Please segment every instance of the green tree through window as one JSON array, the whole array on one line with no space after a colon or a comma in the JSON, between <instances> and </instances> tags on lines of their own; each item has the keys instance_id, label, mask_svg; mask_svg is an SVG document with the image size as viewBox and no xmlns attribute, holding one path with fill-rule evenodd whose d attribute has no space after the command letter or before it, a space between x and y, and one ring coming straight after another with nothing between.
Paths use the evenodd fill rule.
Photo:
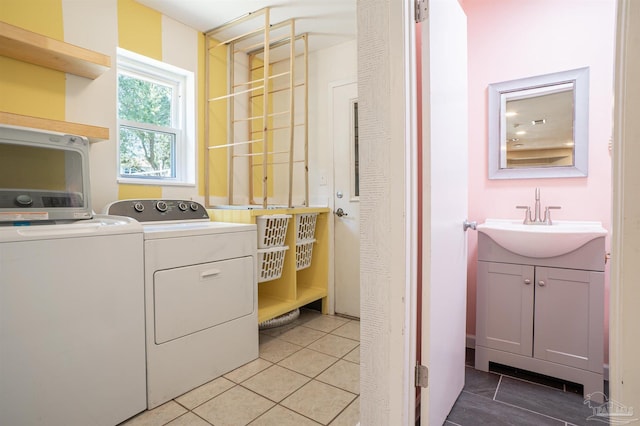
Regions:
<instances>
[{"instance_id":1,"label":"green tree through window","mask_svg":"<svg viewBox=\"0 0 640 426\"><path fill-rule=\"evenodd\" d=\"M175 177L175 167L174 160L175 156L176 134L171 131L173 113L172 108L174 96L174 90L171 86L149 81L124 74L118 74L118 112L121 124L119 129L120 143L120 176L150 177Z\"/></svg>"},{"instance_id":2,"label":"green tree through window","mask_svg":"<svg viewBox=\"0 0 640 426\"><path fill-rule=\"evenodd\" d=\"M196 123L195 76L194 72L123 49L118 47L117 64L118 161L118 182L125 183L160 185L195 185L196 163Z\"/></svg>"}]
</instances>

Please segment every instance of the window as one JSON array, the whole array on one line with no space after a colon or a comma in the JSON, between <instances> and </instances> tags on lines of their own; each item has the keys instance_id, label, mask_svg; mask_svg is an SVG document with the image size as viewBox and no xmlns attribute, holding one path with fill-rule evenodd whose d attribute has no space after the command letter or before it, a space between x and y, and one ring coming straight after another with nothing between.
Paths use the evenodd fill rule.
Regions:
<instances>
[{"instance_id":1,"label":"window","mask_svg":"<svg viewBox=\"0 0 640 426\"><path fill-rule=\"evenodd\" d=\"M118 48L118 182L167 185L174 184L195 184L195 126L194 103L194 73Z\"/></svg>"},{"instance_id":2,"label":"window","mask_svg":"<svg viewBox=\"0 0 640 426\"><path fill-rule=\"evenodd\" d=\"M358 102L354 101L352 104L352 127L353 131L352 136L352 163L353 167L352 176L353 187L352 191L353 197L358 198L359 196L360 179L359 174L359 139L358 116Z\"/></svg>"}]
</instances>

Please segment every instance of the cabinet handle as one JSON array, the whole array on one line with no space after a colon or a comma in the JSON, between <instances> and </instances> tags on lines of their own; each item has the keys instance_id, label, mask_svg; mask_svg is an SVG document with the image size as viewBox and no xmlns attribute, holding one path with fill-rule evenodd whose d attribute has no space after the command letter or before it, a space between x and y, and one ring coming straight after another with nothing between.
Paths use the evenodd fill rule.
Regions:
<instances>
[{"instance_id":1,"label":"cabinet handle","mask_svg":"<svg viewBox=\"0 0 640 426\"><path fill-rule=\"evenodd\" d=\"M542 287L546 285L544 281L542 280L539 281L539 286Z\"/></svg>"},{"instance_id":2,"label":"cabinet handle","mask_svg":"<svg viewBox=\"0 0 640 426\"><path fill-rule=\"evenodd\" d=\"M527 279L524 280L524 282L526 285L530 285L531 284L531 280L527 278Z\"/></svg>"}]
</instances>

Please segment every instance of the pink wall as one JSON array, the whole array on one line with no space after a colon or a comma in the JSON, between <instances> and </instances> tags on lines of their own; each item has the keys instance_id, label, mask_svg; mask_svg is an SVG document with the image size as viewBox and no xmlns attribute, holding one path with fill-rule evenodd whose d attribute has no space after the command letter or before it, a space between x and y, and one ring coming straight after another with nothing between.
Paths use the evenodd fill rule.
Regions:
<instances>
[{"instance_id":1,"label":"pink wall","mask_svg":"<svg viewBox=\"0 0 640 426\"><path fill-rule=\"evenodd\" d=\"M609 152L609 141L612 134L613 84L615 31L615 0L464 0L464 9L468 17L469 105L469 219L481 223L487 218L506 218L521 219L523 211L514 209L516 205L534 205L534 187L541 187L541 205L559 205L563 208L553 213L556 220L600 220L606 229L611 230L611 156ZM487 85L493 83L578 68L590 66L589 123L589 175L585 178L499 180L488 180L487 163L488 154L487 99ZM469 233L467 334L475 335L475 306L477 243L477 234ZM608 343L608 318L605 322L606 338ZM608 270L606 276L606 293L608 298ZM604 316L608 317L608 300ZM604 360L609 359L607 348ZM607 238L607 251L611 246Z\"/></svg>"}]
</instances>

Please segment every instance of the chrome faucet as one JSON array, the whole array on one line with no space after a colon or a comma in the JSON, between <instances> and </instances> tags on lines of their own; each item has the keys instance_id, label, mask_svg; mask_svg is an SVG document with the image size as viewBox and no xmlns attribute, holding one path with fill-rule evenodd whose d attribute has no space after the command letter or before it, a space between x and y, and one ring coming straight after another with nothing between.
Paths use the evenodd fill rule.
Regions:
<instances>
[{"instance_id":1,"label":"chrome faucet","mask_svg":"<svg viewBox=\"0 0 640 426\"><path fill-rule=\"evenodd\" d=\"M541 213L540 194L540 188L535 188L535 194L534 217L532 218L531 214L531 210L530 206L516 206L516 208L521 209L525 209L525 216L523 224L542 225L552 225L550 210L553 209L562 209L558 206L549 206L545 207L544 218Z\"/></svg>"},{"instance_id":2,"label":"chrome faucet","mask_svg":"<svg viewBox=\"0 0 640 426\"><path fill-rule=\"evenodd\" d=\"M541 222L541 218L540 193L540 188L535 188L535 216L533 222Z\"/></svg>"}]
</instances>

